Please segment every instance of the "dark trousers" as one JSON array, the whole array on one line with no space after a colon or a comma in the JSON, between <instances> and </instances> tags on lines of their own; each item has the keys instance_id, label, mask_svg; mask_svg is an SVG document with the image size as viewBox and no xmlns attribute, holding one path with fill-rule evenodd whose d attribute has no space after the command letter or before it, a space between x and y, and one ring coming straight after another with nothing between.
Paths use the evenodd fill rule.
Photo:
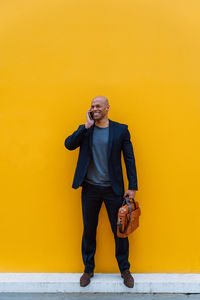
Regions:
<instances>
[{"instance_id":1,"label":"dark trousers","mask_svg":"<svg viewBox=\"0 0 200 300\"><path fill-rule=\"evenodd\" d=\"M84 182L83 185L81 195L82 201L82 205L83 223L84 227L82 239L82 256L85 267L84 272L88 273L93 272L95 266L94 257L96 250L96 231L98 223L98 217L103 200L104 201L107 211L112 230L115 240L115 256L117 260L120 271L130 268L130 264L128 260L129 252L129 243L128 238L117 238L117 222L118 210L122 204L123 200L123 196L119 196L113 193L112 187L97 186Z\"/></svg>"}]
</instances>

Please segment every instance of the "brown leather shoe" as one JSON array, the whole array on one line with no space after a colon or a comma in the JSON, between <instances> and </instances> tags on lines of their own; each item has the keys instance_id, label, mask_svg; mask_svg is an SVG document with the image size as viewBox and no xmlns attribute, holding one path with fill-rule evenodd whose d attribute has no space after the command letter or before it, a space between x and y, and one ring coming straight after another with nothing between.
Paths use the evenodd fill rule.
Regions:
<instances>
[{"instance_id":1,"label":"brown leather shoe","mask_svg":"<svg viewBox=\"0 0 200 300\"><path fill-rule=\"evenodd\" d=\"M86 273L84 272L80 278L80 286L84 287L88 285L90 282L90 278L93 277L94 273L93 272L91 273Z\"/></svg>"},{"instance_id":2,"label":"brown leather shoe","mask_svg":"<svg viewBox=\"0 0 200 300\"><path fill-rule=\"evenodd\" d=\"M124 283L127 287L132 288L134 287L134 279L131 274L129 270L127 269L121 272L121 276L124 280Z\"/></svg>"}]
</instances>

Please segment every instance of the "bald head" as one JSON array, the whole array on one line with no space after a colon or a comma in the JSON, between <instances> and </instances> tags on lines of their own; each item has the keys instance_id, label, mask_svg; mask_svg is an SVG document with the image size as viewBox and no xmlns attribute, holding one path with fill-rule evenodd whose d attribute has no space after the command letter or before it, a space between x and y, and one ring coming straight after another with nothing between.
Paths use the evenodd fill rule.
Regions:
<instances>
[{"instance_id":1,"label":"bald head","mask_svg":"<svg viewBox=\"0 0 200 300\"><path fill-rule=\"evenodd\" d=\"M109 106L109 104L108 99L104 96L99 95L99 96L94 97L92 100L93 103L93 100L99 100L103 103L105 104L103 105Z\"/></svg>"}]
</instances>

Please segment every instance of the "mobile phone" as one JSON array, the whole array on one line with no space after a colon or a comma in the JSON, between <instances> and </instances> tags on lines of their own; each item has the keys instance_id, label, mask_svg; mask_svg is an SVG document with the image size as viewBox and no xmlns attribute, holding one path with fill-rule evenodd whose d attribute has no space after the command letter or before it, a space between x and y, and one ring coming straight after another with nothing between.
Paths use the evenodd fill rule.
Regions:
<instances>
[{"instance_id":1,"label":"mobile phone","mask_svg":"<svg viewBox=\"0 0 200 300\"><path fill-rule=\"evenodd\" d=\"M89 112L89 116L92 121L94 119L93 116L92 112Z\"/></svg>"}]
</instances>

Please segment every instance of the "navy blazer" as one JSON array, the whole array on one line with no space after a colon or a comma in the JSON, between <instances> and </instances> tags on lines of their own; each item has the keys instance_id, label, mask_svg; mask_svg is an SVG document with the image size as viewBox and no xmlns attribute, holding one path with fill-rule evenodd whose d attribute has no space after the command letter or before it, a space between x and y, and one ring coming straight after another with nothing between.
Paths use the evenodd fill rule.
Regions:
<instances>
[{"instance_id":1,"label":"navy blazer","mask_svg":"<svg viewBox=\"0 0 200 300\"><path fill-rule=\"evenodd\" d=\"M126 167L126 171L129 183L128 189L134 190L138 190L137 181L137 177L135 161L134 153L131 141L130 140L130 134L128 129L128 125L116 122L109 119L109 129L108 152L108 169L112 187L115 194L120 195L124 195L124 185L122 168L121 161L121 150L123 154ZM74 150L78 147L80 147L78 160L76 168L73 182L72 187L76 189L81 186L87 173L88 168L92 154L92 137L93 133L94 125L87 129L85 128L85 124L79 126L77 130L71 135L66 138L65 143L65 147L70 150Z\"/></svg>"}]
</instances>

